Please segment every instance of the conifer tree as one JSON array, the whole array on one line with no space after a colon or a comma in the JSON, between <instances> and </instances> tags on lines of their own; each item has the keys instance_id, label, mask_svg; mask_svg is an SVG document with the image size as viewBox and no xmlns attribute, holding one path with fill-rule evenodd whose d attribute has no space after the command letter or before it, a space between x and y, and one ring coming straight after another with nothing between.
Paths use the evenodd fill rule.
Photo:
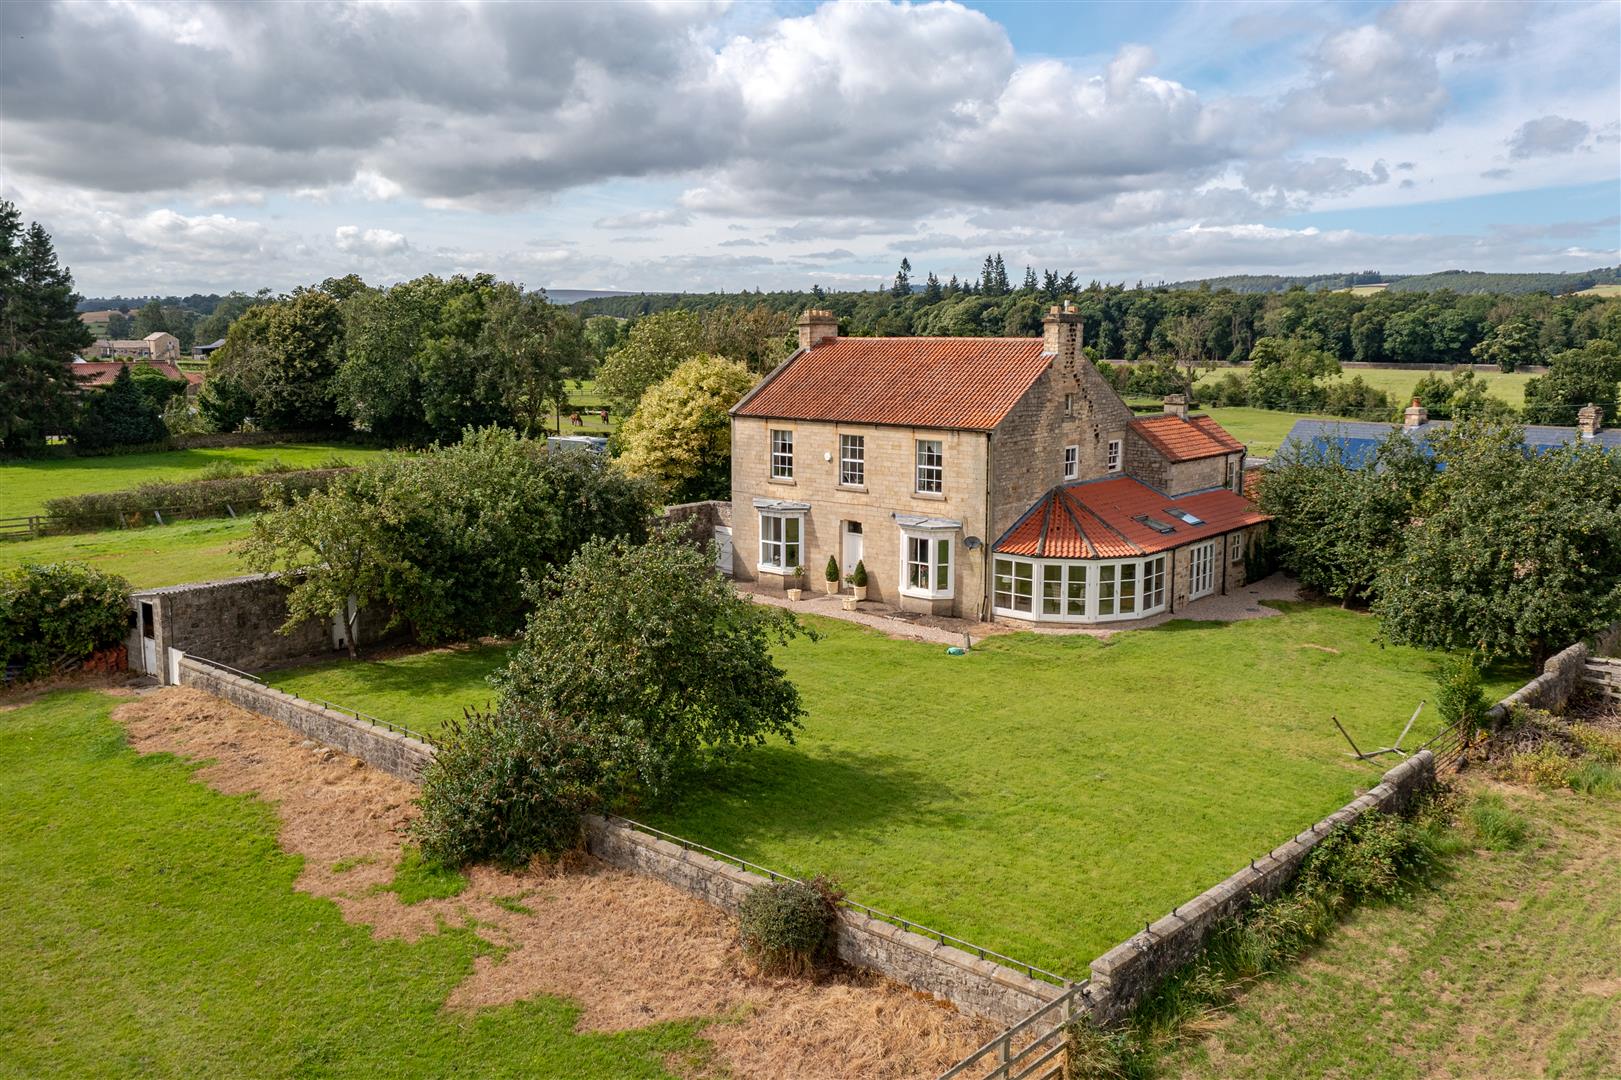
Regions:
<instances>
[{"instance_id":1,"label":"conifer tree","mask_svg":"<svg viewBox=\"0 0 1621 1080\"><path fill-rule=\"evenodd\" d=\"M24 231L20 212L12 202L0 201L0 449L16 451L43 445L47 435L65 433L71 422L74 384L69 368L74 353L89 346L95 338L75 314L79 298L73 291L71 273L59 265L49 234L37 222Z\"/></svg>"}]
</instances>

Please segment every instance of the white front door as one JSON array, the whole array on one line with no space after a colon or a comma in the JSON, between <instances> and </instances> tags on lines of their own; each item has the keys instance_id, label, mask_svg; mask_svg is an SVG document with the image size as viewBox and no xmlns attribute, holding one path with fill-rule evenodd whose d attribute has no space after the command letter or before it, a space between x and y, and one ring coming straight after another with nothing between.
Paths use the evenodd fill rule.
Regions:
<instances>
[{"instance_id":1,"label":"white front door","mask_svg":"<svg viewBox=\"0 0 1621 1080\"><path fill-rule=\"evenodd\" d=\"M1190 599L1196 599L1208 595L1214 591L1215 579L1215 559L1216 541L1208 541L1194 546L1190 550Z\"/></svg>"},{"instance_id":2,"label":"white front door","mask_svg":"<svg viewBox=\"0 0 1621 1080\"><path fill-rule=\"evenodd\" d=\"M730 527L716 525L713 529L713 539L717 549L716 568L723 575L730 576L733 572L733 555L732 532Z\"/></svg>"},{"instance_id":3,"label":"white front door","mask_svg":"<svg viewBox=\"0 0 1621 1080\"><path fill-rule=\"evenodd\" d=\"M845 521L843 530L841 568L841 575L846 577L853 573L857 562L862 561L864 536L862 523L855 521Z\"/></svg>"}]
</instances>

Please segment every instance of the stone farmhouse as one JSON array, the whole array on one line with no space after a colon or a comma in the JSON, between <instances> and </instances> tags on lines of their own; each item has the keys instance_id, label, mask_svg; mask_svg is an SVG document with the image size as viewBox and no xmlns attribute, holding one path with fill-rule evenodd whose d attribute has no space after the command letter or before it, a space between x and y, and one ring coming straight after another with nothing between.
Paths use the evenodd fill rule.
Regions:
<instances>
[{"instance_id":1,"label":"stone farmhouse","mask_svg":"<svg viewBox=\"0 0 1621 1080\"><path fill-rule=\"evenodd\" d=\"M868 573L868 597L907 611L966 619L1084 624L1145 618L1245 584L1245 555L1268 521L1242 496L1245 447L1207 416L1189 415L1183 397L1166 398L1165 414L1139 419L1081 351L1081 316L1069 305L1050 309L1042 338L846 338L830 311L807 310L798 322L800 348L732 409L732 561L734 577L768 590L796 587L795 567L803 567L806 585L820 583L830 556L846 576L860 560Z\"/></svg>"},{"instance_id":2,"label":"stone farmhouse","mask_svg":"<svg viewBox=\"0 0 1621 1080\"><path fill-rule=\"evenodd\" d=\"M85 360L103 360L144 359L160 363L173 363L180 358L179 340L173 335L162 331L151 333L143 339L99 339L85 354Z\"/></svg>"}]
</instances>

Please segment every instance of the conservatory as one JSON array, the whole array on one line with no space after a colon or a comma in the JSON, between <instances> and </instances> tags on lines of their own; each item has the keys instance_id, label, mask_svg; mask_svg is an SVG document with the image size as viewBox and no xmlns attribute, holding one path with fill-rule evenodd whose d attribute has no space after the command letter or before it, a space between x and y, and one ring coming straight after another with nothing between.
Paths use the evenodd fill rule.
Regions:
<instances>
[{"instance_id":1,"label":"conservatory","mask_svg":"<svg viewBox=\"0 0 1621 1080\"><path fill-rule=\"evenodd\" d=\"M993 546L991 598L994 617L1027 621L1080 624L1142 619L1243 584L1249 535L1269 520L1241 496L1222 488L1171 498L1130 477L1070 484L1052 490Z\"/></svg>"}]
</instances>

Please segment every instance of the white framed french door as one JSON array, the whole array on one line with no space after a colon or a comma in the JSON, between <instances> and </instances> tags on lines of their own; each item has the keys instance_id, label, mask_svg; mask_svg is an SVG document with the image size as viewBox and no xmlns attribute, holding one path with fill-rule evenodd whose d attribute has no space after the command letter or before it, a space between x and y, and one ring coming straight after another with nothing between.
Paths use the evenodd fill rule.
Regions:
<instances>
[{"instance_id":1,"label":"white framed french door","mask_svg":"<svg viewBox=\"0 0 1621 1080\"><path fill-rule=\"evenodd\" d=\"M1196 599L1211 594L1215 587L1216 541L1207 541L1190 547L1190 578L1189 599Z\"/></svg>"}]
</instances>

